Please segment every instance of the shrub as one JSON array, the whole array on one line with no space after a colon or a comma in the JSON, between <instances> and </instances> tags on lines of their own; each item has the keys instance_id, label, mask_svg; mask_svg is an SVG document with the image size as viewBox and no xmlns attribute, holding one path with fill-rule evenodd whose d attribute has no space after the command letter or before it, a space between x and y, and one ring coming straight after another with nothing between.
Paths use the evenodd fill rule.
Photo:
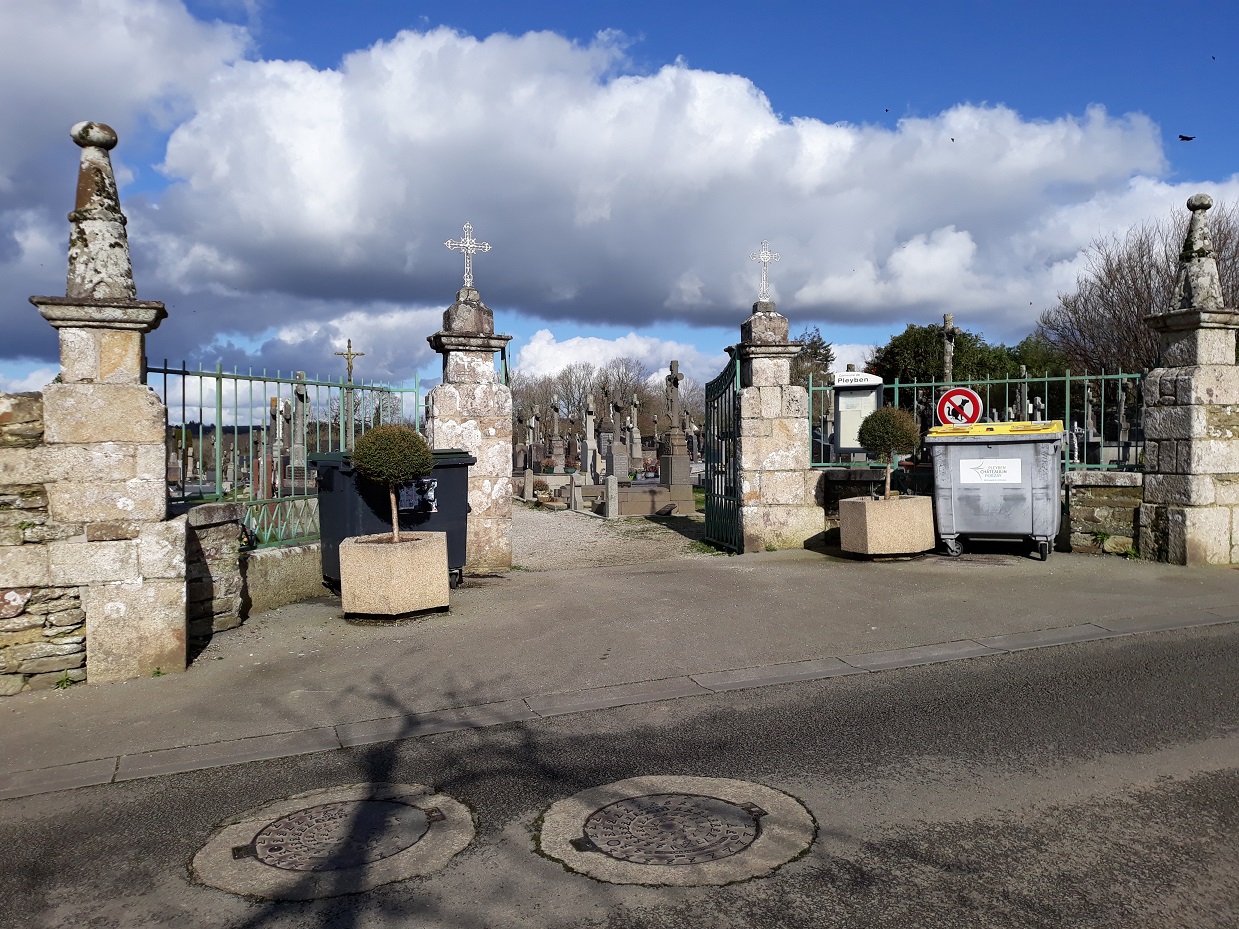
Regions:
<instances>
[{"instance_id":1,"label":"shrub","mask_svg":"<svg viewBox=\"0 0 1239 929\"><path fill-rule=\"evenodd\" d=\"M547 492L549 489L549 485L545 480L539 479L535 479L532 483L532 488L534 492Z\"/></svg>"},{"instance_id":2,"label":"shrub","mask_svg":"<svg viewBox=\"0 0 1239 929\"><path fill-rule=\"evenodd\" d=\"M399 485L428 476L434 468L433 454L424 438L409 426L401 424L375 426L363 434L355 443L351 457L354 468L365 478L387 487L391 506L393 541L399 541L397 498L396 492Z\"/></svg>"},{"instance_id":3,"label":"shrub","mask_svg":"<svg viewBox=\"0 0 1239 929\"><path fill-rule=\"evenodd\" d=\"M859 443L870 457L889 464L892 449L898 454L911 454L920 446L920 430L916 419L906 410L895 407L884 407L873 412L862 421L858 434Z\"/></svg>"}]
</instances>

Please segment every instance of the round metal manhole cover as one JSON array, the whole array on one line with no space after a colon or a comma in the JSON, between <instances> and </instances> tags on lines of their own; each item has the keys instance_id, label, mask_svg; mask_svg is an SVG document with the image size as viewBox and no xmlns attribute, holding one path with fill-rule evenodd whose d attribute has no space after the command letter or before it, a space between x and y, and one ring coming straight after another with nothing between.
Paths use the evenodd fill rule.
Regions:
<instances>
[{"instance_id":1,"label":"round metal manhole cover","mask_svg":"<svg viewBox=\"0 0 1239 929\"><path fill-rule=\"evenodd\" d=\"M649 865L689 865L726 858L745 849L757 838L760 829L758 816L754 811L714 797L674 793L626 798L595 811L585 822L584 835L597 850L617 860Z\"/></svg>"},{"instance_id":2,"label":"round metal manhole cover","mask_svg":"<svg viewBox=\"0 0 1239 929\"><path fill-rule=\"evenodd\" d=\"M361 892L386 884L437 871L468 845L474 834L473 816L463 804L426 786L414 784L365 783L316 790L280 799L229 818L194 857L190 869L195 880L229 892L276 900L306 900Z\"/></svg>"},{"instance_id":3,"label":"round metal manhole cover","mask_svg":"<svg viewBox=\"0 0 1239 929\"><path fill-rule=\"evenodd\" d=\"M306 808L276 819L259 832L253 842L254 856L265 864L286 870L307 872L337 870L356 867L387 858L412 846L426 834L430 821L425 812L407 804L390 801L364 800L328 803Z\"/></svg>"},{"instance_id":4,"label":"round metal manhole cover","mask_svg":"<svg viewBox=\"0 0 1239 929\"><path fill-rule=\"evenodd\" d=\"M812 844L817 829L812 815L797 799L781 791L749 781L687 776L642 776L588 789L554 803L543 815L538 835L538 851L572 871L609 883L660 886L720 885L766 876L801 855Z\"/></svg>"}]
</instances>

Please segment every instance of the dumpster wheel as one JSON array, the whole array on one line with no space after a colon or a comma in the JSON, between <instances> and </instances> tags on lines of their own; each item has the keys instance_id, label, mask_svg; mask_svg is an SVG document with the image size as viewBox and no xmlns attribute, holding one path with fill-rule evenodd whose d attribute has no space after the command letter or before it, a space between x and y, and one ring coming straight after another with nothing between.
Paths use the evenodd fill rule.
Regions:
<instances>
[{"instance_id":1,"label":"dumpster wheel","mask_svg":"<svg viewBox=\"0 0 1239 929\"><path fill-rule=\"evenodd\" d=\"M1048 559L1050 550L1048 541L1039 541L1037 547L1039 556L1041 561L1044 562Z\"/></svg>"},{"instance_id":2,"label":"dumpster wheel","mask_svg":"<svg viewBox=\"0 0 1239 929\"><path fill-rule=\"evenodd\" d=\"M943 539L946 547L946 554L950 557L958 557L962 554L963 550L962 544L958 538L958 537Z\"/></svg>"},{"instance_id":3,"label":"dumpster wheel","mask_svg":"<svg viewBox=\"0 0 1239 929\"><path fill-rule=\"evenodd\" d=\"M455 589L459 587L463 581L463 568L457 568L459 569L454 569L449 572L449 585L450 589Z\"/></svg>"}]
</instances>

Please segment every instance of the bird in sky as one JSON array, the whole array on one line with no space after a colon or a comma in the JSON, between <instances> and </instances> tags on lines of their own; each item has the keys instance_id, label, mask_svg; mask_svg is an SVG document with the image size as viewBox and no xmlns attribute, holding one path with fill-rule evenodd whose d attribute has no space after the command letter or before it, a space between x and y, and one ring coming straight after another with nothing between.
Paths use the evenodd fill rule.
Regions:
<instances>
[{"instance_id":1,"label":"bird in sky","mask_svg":"<svg viewBox=\"0 0 1239 929\"><path fill-rule=\"evenodd\" d=\"M1178 140L1185 142L1189 142L1195 139L1195 136L1190 136L1182 134L1178 134Z\"/></svg>"}]
</instances>

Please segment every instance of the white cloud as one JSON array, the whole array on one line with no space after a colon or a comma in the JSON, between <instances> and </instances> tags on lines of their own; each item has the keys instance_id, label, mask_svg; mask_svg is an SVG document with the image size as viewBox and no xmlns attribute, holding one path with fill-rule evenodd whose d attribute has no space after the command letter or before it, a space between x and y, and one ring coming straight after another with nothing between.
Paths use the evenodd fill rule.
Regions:
<instances>
[{"instance_id":1,"label":"white cloud","mask_svg":"<svg viewBox=\"0 0 1239 929\"><path fill-rule=\"evenodd\" d=\"M622 36L608 33L582 45L547 32L479 39L447 30L407 31L346 56L337 69L318 69L302 61L246 61L247 31L195 20L177 0L49 0L15 7L0 43L0 71L16 87L36 71L41 79L0 101L0 124L10 142L0 156L0 237L13 228L11 256L0 247L0 271L19 293L28 277L60 280L64 205L72 196L75 149L66 139L68 125L82 118L104 119L122 131L116 163L142 180L151 169L135 161L146 124L173 126L161 166L172 186L127 203L140 294L169 302L170 316L154 340L174 357L229 348L298 367L331 362L330 345L349 336L374 346L376 369L401 378L433 360L423 338L439 326L420 307L445 307L460 279L459 257L442 246L468 219L494 248L475 265L478 282L502 332L515 330L516 313L551 323L521 350L521 364L550 368L566 358L614 350L661 366L674 355L701 380L718 372L722 356L692 361L692 346L642 337L557 342L549 333L560 320L654 329L669 318L702 326L738 326L756 295L759 270L747 257L764 237L782 255L770 278L785 315L820 320L827 339L832 323L889 328L955 311L958 323L997 339L1019 339L1074 276L1080 251L1095 237L1177 209L1197 185L1223 198L1239 198L1239 176L1213 185L1168 184L1158 128L1141 114L1115 116L1098 107L1052 120L1029 120L1002 106L963 104L889 127L781 117L751 80L675 64L635 74ZM54 345L54 336L36 315L14 329L12 351ZM49 39L61 53L53 70L41 65ZM73 47L108 49L107 56L67 53Z\"/></svg>"},{"instance_id":2,"label":"white cloud","mask_svg":"<svg viewBox=\"0 0 1239 929\"><path fill-rule=\"evenodd\" d=\"M685 343L632 333L613 339L590 337L573 337L560 341L546 328L535 332L516 354L513 366L534 377L553 375L572 363L584 360L598 367L615 358L632 357L641 361L655 373L666 370L672 359L680 361L680 370L697 380L706 381L716 376L727 361L727 355L703 353L694 346Z\"/></svg>"},{"instance_id":3,"label":"white cloud","mask_svg":"<svg viewBox=\"0 0 1239 929\"><path fill-rule=\"evenodd\" d=\"M223 65L238 58L249 45L248 33L238 27L196 20L181 3L168 0L40 0L36 2L13 2L4 4L4 28L0 33L0 74L9 91L0 96L0 125L21 131L8 133L0 150L0 191L19 185L18 171L30 169L52 142L75 159L75 147L64 148L70 125L89 118L109 123L122 133L142 120L172 120L186 115L188 98L212 78Z\"/></svg>"},{"instance_id":4,"label":"white cloud","mask_svg":"<svg viewBox=\"0 0 1239 929\"><path fill-rule=\"evenodd\" d=\"M492 300L545 317L652 323L667 311L688 322L714 324L721 313L741 314L755 296L757 273L747 254L765 236L782 255L771 280L787 306L829 319L881 323L950 305L994 318L999 329L1025 331L1055 291L1054 266L1093 237L1041 235L1062 210L1108 200L1119 215L1133 176L1165 170L1157 128L1139 114L1115 118L1099 107L1051 121L1029 121L1001 106L959 105L932 117L902 120L894 129L779 118L759 89L744 77L699 71L677 62L645 75L624 73L624 47L613 35L583 46L546 32L478 39L441 29L406 33L347 56L338 70L318 70L299 62L240 62L226 69L199 95L197 113L170 138L164 169L180 181L165 199L157 220L169 283L188 290L221 285L308 293L325 273L375 299L430 299L452 285L455 261L440 244L468 218L495 248L477 264L479 286ZM200 252L183 247L192 225Z\"/></svg>"},{"instance_id":5,"label":"white cloud","mask_svg":"<svg viewBox=\"0 0 1239 929\"><path fill-rule=\"evenodd\" d=\"M857 343L832 344L835 359L832 368L833 372L846 371L848 364L854 364L858 371L863 370L866 358L872 353L876 346L871 344Z\"/></svg>"}]
</instances>

